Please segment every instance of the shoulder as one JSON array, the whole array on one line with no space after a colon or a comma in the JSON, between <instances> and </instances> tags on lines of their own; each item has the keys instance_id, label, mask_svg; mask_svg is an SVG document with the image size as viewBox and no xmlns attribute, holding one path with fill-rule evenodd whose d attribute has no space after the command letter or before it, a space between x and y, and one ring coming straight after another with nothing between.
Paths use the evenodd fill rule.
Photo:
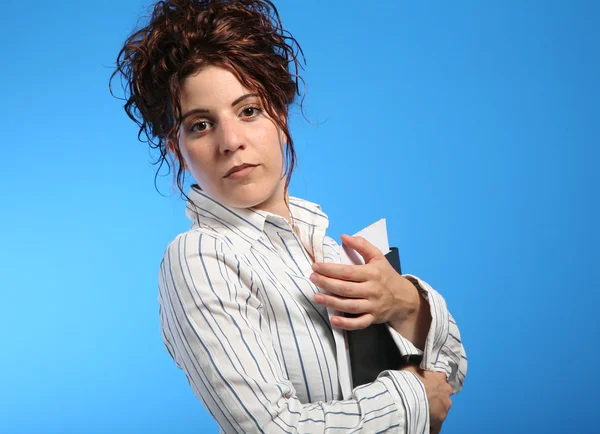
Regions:
<instances>
[{"instance_id":1,"label":"shoulder","mask_svg":"<svg viewBox=\"0 0 600 434\"><path fill-rule=\"evenodd\" d=\"M161 268L166 266L170 267L174 262L180 262L185 258L192 256L215 257L218 252L223 252L226 250L231 250L231 242L226 236L215 231L209 228L201 227L195 227L185 232L178 234L173 240L169 242L164 252L161 263Z\"/></svg>"},{"instance_id":2,"label":"shoulder","mask_svg":"<svg viewBox=\"0 0 600 434\"><path fill-rule=\"evenodd\" d=\"M231 270L235 268L239 262L235 252L220 235L213 232L196 228L179 234L167 246L159 266L158 279L159 293L165 294L210 294L215 286L226 284L233 278L234 274Z\"/></svg>"}]
</instances>

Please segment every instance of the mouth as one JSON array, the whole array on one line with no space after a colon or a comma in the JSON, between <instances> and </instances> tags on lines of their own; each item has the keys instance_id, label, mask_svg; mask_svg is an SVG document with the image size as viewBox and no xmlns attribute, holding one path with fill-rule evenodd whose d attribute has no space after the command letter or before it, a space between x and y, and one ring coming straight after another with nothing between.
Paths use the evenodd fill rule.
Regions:
<instances>
[{"instance_id":1,"label":"mouth","mask_svg":"<svg viewBox=\"0 0 600 434\"><path fill-rule=\"evenodd\" d=\"M226 174L224 177L225 178L229 177L231 175L244 170L245 169L250 167L254 167L258 166L254 164L244 163L243 164L232 167Z\"/></svg>"}]
</instances>

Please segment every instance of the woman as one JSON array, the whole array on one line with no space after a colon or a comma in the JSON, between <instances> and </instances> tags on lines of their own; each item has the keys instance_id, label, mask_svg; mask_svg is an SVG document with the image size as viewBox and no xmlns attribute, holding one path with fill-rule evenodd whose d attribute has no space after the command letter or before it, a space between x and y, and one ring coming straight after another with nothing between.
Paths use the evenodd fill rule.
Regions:
<instances>
[{"instance_id":1,"label":"woman","mask_svg":"<svg viewBox=\"0 0 600 434\"><path fill-rule=\"evenodd\" d=\"M187 215L193 222L190 230L177 236L166 249L159 273L160 320L165 346L223 432L390 432L409 433L438 432L451 404L450 393L460 390L466 371L466 359L457 328L440 295L417 277L397 274L377 249L364 240L343 236L343 242L365 256L366 265L345 267L339 264L339 245L326 234L328 219L317 204L289 196L287 190L296 159L287 123L288 109L298 91L298 45L283 28L275 7L269 1L165 0L156 4L149 24L129 37L118 57L116 73L124 75L128 97L124 108L166 163L177 166L177 185L187 200ZM385 371L374 382L354 388L349 399L342 400L331 327L359 329L374 323L387 323L403 355L422 355L421 366ZM355 317L336 316L328 320L327 307L359 315ZM186 195L183 189L183 176L188 171L196 182Z\"/></svg>"}]
</instances>

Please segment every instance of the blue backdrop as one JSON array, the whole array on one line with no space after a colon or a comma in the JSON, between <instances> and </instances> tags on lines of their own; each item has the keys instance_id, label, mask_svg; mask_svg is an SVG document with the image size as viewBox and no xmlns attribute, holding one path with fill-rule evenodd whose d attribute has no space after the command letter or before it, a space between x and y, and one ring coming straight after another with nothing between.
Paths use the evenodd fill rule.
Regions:
<instances>
[{"instance_id":1,"label":"blue backdrop","mask_svg":"<svg viewBox=\"0 0 600 434\"><path fill-rule=\"evenodd\" d=\"M297 37L307 56L307 123L295 107L291 122L300 162L289 192L321 204L330 219L330 236L353 232L382 217L387 217L391 242L400 248L404 270L424 278L444 295L460 327L470 362L467 380L445 423L443 433L600 433L596 420L598 408L598 293L600 116L599 1L581 1L427 2L381 1L374 4L344 0L276 1L287 28ZM118 50L150 3L137 0L4 2L3 7L0 123L4 142L0 188L1 286L0 433L197 433L218 431L163 346L158 329L157 268L168 241L188 228L183 202L171 191L171 176L158 177L159 195L153 186L153 155L136 138L137 130L106 87Z\"/></svg>"}]
</instances>

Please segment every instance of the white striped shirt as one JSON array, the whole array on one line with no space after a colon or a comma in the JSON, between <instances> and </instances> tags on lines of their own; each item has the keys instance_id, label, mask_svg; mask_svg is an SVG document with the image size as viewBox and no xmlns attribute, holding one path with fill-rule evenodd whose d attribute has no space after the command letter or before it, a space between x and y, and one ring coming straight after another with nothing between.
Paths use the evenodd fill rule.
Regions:
<instances>
[{"instance_id":1,"label":"white striped shirt","mask_svg":"<svg viewBox=\"0 0 600 434\"><path fill-rule=\"evenodd\" d=\"M319 262L339 262L339 245L325 233L329 222L319 205L290 196L291 217L299 233L299 237L284 217L262 210L231 208L219 203L192 186L188 195L197 207L188 203L187 214L193 222L190 230L177 236L166 249L159 273L160 320L163 339L169 353L185 374L196 395L225 433L264 433L327 432L334 433L377 432L415 434L429 433L429 408L424 388L417 376L407 371L390 370L382 372L376 381L354 388L351 399L342 401L337 372L335 345L326 308L313 302L313 297L319 289L309 280L312 270L307 251ZM432 320L423 355L422 368L445 372L455 392L461 389L467 367L467 362L456 324L448 312L444 299L426 283L415 277L431 309ZM390 328L402 354L422 354L412 344Z\"/></svg>"}]
</instances>

